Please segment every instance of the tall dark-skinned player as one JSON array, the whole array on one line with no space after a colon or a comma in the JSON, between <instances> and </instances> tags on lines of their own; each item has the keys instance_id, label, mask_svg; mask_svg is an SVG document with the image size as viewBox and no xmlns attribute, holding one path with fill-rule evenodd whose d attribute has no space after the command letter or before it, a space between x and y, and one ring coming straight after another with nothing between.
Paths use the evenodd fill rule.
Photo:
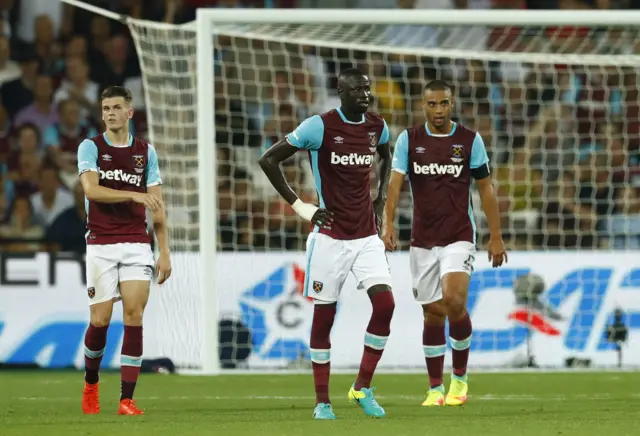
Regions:
<instances>
[{"instance_id":1,"label":"tall dark-skinned player","mask_svg":"<svg viewBox=\"0 0 640 436\"><path fill-rule=\"evenodd\" d=\"M487 153L481 135L451 120L451 110L454 104L450 86L443 81L433 80L425 86L422 104L428 122L404 131L399 135L395 147L383 239L387 248L392 251L397 247L394 220L400 194L406 177L410 181L414 208L410 261L414 298L422 306L424 315L423 346L430 384L423 406L460 406L468 400L467 363L471 344L472 326L467 307L467 298L476 250L476 231L470 196L472 178L476 183L490 230L488 256L494 267L499 267L508 259L501 234L498 203L490 176ZM446 349L445 322L448 317L453 370L450 388L445 399L443 383L443 366Z\"/></svg>"},{"instance_id":2,"label":"tall dark-skinned player","mask_svg":"<svg viewBox=\"0 0 640 436\"><path fill-rule=\"evenodd\" d=\"M304 120L294 131L268 149L260 160L260 165L274 187L300 217L316 225L307 240L307 266L304 293L315 301L310 341L310 350L316 395L316 403L313 415L315 419L329 420L336 419L329 396L329 384L331 353L330 335L336 313L336 303L349 272L355 277L358 289L367 293L372 305L372 315L365 334L363 354L357 379L348 392L348 399L361 407L368 417L385 417L385 411L374 398L371 381L388 339L395 304L391 288L391 276L383 243L378 234L385 203L391 165L388 127L381 116L367 111L371 98L370 79L357 69L346 69L339 74L337 89L341 103L340 107ZM309 204L300 200L287 183L279 165L300 150L308 152L317 190L319 205ZM380 175L377 196L373 200L370 189L370 176L377 155L379 159L378 170Z\"/></svg>"}]
</instances>

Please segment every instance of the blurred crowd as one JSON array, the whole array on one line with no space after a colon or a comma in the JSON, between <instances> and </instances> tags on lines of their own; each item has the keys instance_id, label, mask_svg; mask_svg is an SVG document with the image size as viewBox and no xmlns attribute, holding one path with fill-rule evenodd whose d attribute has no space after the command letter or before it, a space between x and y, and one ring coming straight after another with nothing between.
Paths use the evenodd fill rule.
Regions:
<instances>
[{"instance_id":1,"label":"blurred crowd","mask_svg":"<svg viewBox=\"0 0 640 436\"><path fill-rule=\"evenodd\" d=\"M266 250L303 249L309 224L301 222L270 186L256 164L261 152L307 117L340 105L334 90L336 75L344 67L358 66L371 76L375 110L385 116L394 139L404 127L424 122L420 101L422 88L429 79L442 78L453 84L456 101L455 119L481 132L487 147L501 204L505 237L511 249L640 248L640 171L637 67L549 63L536 58L529 63L508 61L473 61L393 53L394 46L488 49L497 52L537 52L640 56L640 41L634 29L580 28L443 28L395 25L380 30L372 44L384 50L360 50L269 42L237 36L219 36L216 41L215 119L218 172L219 245L222 250ZM132 89L136 114L130 125L133 133L145 137L154 130L176 249L197 248L197 210L194 169L181 166L177 142L195 139L193 129L179 127L168 141L170 126L154 127L147 121L147 110L155 121L163 119L157 107L146 108L141 70L145 71L153 103L154 72L158 59L138 59L129 30L122 24L52 0L0 0L0 127L0 251L53 250L84 252L84 199L76 172L76 150L81 140L102 130L98 94L107 85L122 85ZM194 19L197 7L267 7L472 8L574 9L638 8L636 0L266 0L96 0L88 2L135 18L181 24ZM304 200L314 202L316 195L307 158L301 153L283 164L287 179ZM399 216L400 241L405 248L410 240L411 200L406 189ZM178 115L185 126L195 118L184 107ZM487 231L480 212L477 217L481 237ZM187 92L176 78L177 92Z\"/></svg>"}]
</instances>

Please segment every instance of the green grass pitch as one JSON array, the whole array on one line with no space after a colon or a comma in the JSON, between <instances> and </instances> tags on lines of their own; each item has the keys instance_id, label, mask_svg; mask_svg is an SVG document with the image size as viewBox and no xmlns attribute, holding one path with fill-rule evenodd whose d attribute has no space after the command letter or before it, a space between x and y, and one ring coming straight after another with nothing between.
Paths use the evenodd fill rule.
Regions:
<instances>
[{"instance_id":1,"label":"green grass pitch","mask_svg":"<svg viewBox=\"0 0 640 436\"><path fill-rule=\"evenodd\" d=\"M0 435L172 435L234 435L313 436L351 435L374 436L430 435L483 436L612 435L619 436L640 434L640 393L640 373L572 373L470 374L470 399L464 407L420 408L427 382L426 376L418 374L406 375L382 374L375 377L376 393L388 416L379 420L367 419L357 406L349 404L346 397L354 376L334 375L331 381L333 405L339 420L331 422L314 421L311 416L314 403L312 375L226 375L217 377L141 375L136 394L138 405L147 411L145 416L115 416L119 391L119 373L101 375L101 415L83 416L80 406L83 377L80 372L0 371Z\"/></svg>"}]
</instances>

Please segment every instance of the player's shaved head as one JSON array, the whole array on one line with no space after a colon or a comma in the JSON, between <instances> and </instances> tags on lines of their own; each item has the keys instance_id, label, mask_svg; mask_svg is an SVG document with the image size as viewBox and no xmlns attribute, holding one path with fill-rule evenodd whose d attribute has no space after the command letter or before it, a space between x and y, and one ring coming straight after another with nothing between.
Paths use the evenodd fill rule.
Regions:
<instances>
[{"instance_id":1,"label":"player's shaved head","mask_svg":"<svg viewBox=\"0 0 640 436\"><path fill-rule=\"evenodd\" d=\"M424 90L425 92L429 90L434 91L447 91L447 89L450 93L452 91L452 87L446 82L442 80L437 79L431 81L427 83Z\"/></svg>"},{"instance_id":2,"label":"player's shaved head","mask_svg":"<svg viewBox=\"0 0 640 436\"><path fill-rule=\"evenodd\" d=\"M341 71L338 77L339 81L341 80L345 80L350 79L348 78L367 76L362 71L357 68L348 68Z\"/></svg>"},{"instance_id":3,"label":"player's shaved head","mask_svg":"<svg viewBox=\"0 0 640 436\"><path fill-rule=\"evenodd\" d=\"M357 115L359 116L367 111L370 101L371 94L369 77L360 70L356 68L349 68L341 71L338 77L338 85L337 90L340 97L343 112L347 117Z\"/></svg>"}]
</instances>

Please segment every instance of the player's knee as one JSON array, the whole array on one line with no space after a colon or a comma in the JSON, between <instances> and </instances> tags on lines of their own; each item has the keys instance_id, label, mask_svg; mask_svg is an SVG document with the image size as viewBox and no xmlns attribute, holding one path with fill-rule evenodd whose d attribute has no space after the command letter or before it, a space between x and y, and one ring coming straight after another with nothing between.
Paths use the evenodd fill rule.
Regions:
<instances>
[{"instance_id":1,"label":"player's knee","mask_svg":"<svg viewBox=\"0 0 640 436\"><path fill-rule=\"evenodd\" d=\"M101 314L91 314L90 319L90 323L95 327L105 327L109 326L110 322L110 316L108 316Z\"/></svg>"},{"instance_id":2,"label":"player's knee","mask_svg":"<svg viewBox=\"0 0 640 436\"><path fill-rule=\"evenodd\" d=\"M444 323L446 318L447 312L446 308L441 300L428 304L422 306L423 310L423 317L425 323L436 324Z\"/></svg>"},{"instance_id":3,"label":"player's knee","mask_svg":"<svg viewBox=\"0 0 640 436\"><path fill-rule=\"evenodd\" d=\"M125 325L141 325L142 323L144 308L142 305L131 307L126 308L123 312L123 320Z\"/></svg>"},{"instance_id":4,"label":"player's knee","mask_svg":"<svg viewBox=\"0 0 640 436\"><path fill-rule=\"evenodd\" d=\"M394 299L393 294L388 288L383 291L377 292L372 296L372 300L373 310L376 316L386 320L391 321L395 308L395 303Z\"/></svg>"},{"instance_id":5,"label":"player's knee","mask_svg":"<svg viewBox=\"0 0 640 436\"><path fill-rule=\"evenodd\" d=\"M456 318L462 315L466 309L466 299L464 293L460 292L447 292L443 297L443 302L446 307L446 311L449 317Z\"/></svg>"},{"instance_id":6,"label":"player's knee","mask_svg":"<svg viewBox=\"0 0 640 436\"><path fill-rule=\"evenodd\" d=\"M109 325L111 320L112 314L112 309L113 305L111 301L107 301L102 303L98 303L90 306L90 322L93 326L98 327L105 327Z\"/></svg>"}]
</instances>

